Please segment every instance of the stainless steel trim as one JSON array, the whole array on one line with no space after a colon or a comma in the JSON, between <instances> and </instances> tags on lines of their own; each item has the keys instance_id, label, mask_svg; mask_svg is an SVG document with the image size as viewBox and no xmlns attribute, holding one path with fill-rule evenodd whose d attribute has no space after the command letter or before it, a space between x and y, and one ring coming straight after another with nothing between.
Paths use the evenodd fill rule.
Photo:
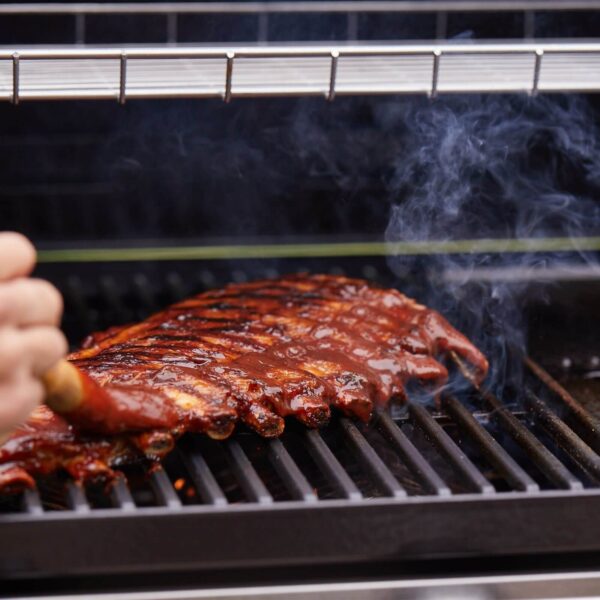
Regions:
<instances>
[{"instance_id":1,"label":"stainless steel trim","mask_svg":"<svg viewBox=\"0 0 600 600\"><path fill-rule=\"evenodd\" d=\"M232 86L233 68L235 56L235 52L228 52L226 56L227 61L226 64L226 75L225 82L224 100L227 104L231 101L232 95Z\"/></svg>"},{"instance_id":2,"label":"stainless steel trim","mask_svg":"<svg viewBox=\"0 0 600 600\"><path fill-rule=\"evenodd\" d=\"M440 50L434 50L433 55L432 80L431 84L430 97L435 98L438 92L439 73L440 67L440 62L442 54Z\"/></svg>"},{"instance_id":3,"label":"stainless steel trim","mask_svg":"<svg viewBox=\"0 0 600 600\"><path fill-rule=\"evenodd\" d=\"M335 87L337 74L337 70L339 55L339 51L332 51L331 54L330 80L329 85L329 89L327 97L328 101L333 101L335 98Z\"/></svg>"},{"instance_id":4,"label":"stainless steel trim","mask_svg":"<svg viewBox=\"0 0 600 600\"><path fill-rule=\"evenodd\" d=\"M410 13L467 12L526 11L576 11L600 9L600 0L522 0L432 0L366 1L362 0L342 1L258 2L183 2L133 3L129 2L117 3L14 3L0 5L0 14L26 15L57 14L195 14L213 14L217 13L234 14L283 13L375 13L379 12Z\"/></svg>"},{"instance_id":5,"label":"stainless steel trim","mask_svg":"<svg viewBox=\"0 0 600 600\"><path fill-rule=\"evenodd\" d=\"M282 45L272 44L267 47L258 45L178 46L179 47L129 45L116 47L26 46L16 49L10 46L0 47L0 59L10 58L17 49L22 58L30 60L81 58L95 58L100 59L119 58L125 48L130 58L199 58L224 57L229 52L235 52L236 57L272 58L330 56L332 51L338 51L341 56L399 56L425 54L441 51L445 54L504 54L535 53L540 50L546 53L563 54L587 53L592 54L600 53L600 42L595 41L577 42L570 41L530 42L500 42L474 41L467 43L443 42L412 44L364 44L314 45L304 44Z\"/></svg>"},{"instance_id":6,"label":"stainless steel trim","mask_svg":"<svg viewBox=\"0 0 600 600\"><path fill-rule=\"evenodd\" d=\"M125 104L126 100L127 71L127 54L124 52L122 52L120 58L120 66L119 89L119 102L121 105Z\"/></svg>"},{"instance_id":7,"label":"stainless steel trim","mask_svg":"<svg viewBox=\"0 0 600 600\"><path fill-rule=\"evenodd\" d=\"M540 49L537 49L535 54L535 58L534 73L531 92L531 95L537 95L539 88L539 82L542 62L544 51Z\"/></svg>"},{"instance_id":8,"label":"stainless steel trim","mask_svg":"<svg viewBox=\"0 0 600 600\"><path fill-rule=\"evenodd\" d=\"M17 105L19 102L20 76L20 58L18 52L14 52L12 55L12 96L11 100L13 104Z\"/></svg>"},{"instance_id":9,"label":"stainless steel trim","mask_svg":"<svg viewBox=\"0 0 600 600\"><path fill-rule=\"evenodd\" d=\"M98 600L202 600L208 598L218 598L222 600L241 600L250 598L254 600L275 600L279 599L302 600L328 599L335 600L439 600L443 599L484 600L495 598L506 600L589 598L600 598L600 572L589 572L513 575L477 577L436 578L405 580L270 586L218 589L110 593L102 594L82 594L23 598L19 600Z\"/></svg>"}]
</instances>

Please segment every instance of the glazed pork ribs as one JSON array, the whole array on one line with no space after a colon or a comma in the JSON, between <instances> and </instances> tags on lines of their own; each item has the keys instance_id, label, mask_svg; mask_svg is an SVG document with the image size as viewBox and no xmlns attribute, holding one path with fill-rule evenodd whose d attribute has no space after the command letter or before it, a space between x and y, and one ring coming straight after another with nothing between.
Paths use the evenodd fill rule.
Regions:
<instances>
[{"instance_id":1,"label":"glazed pork ribs","mask_svg":"<svg viewBox=\"0 0 600 600\"><path fill-rule=\"evenodd\" d=\"M367 422L375 408L395 396L404 398L406 381L416 380L438 386L446 382L447 370L435 357L452 350L471 364L476 378L483 379L489 367L484 356L440 315L394 290L378 288L364 281L326 275L298 275L280 279L233 285L204 293L167 308L141 323L91 336L80 350L69 357L74 364L102 386L125 386L157 395L174 405L178 417L174 430L203 432L220 439L230 435L238 418L264 437L280 436L284 428L284 417L293 416L311 428L322 426L329 420L331 406Z\"/></svg>"},{"instance_id":2,"label":"glazed pork ribs","mask_svg":"<svg viewBox=\"0 0 600 600\"><path fill-rule=\"evenodd\" d=\"M105 391L126 399L128 429L106 437L100 430L81 429L74 419L71 423L42 406L0 448L0 492L16 491L35 485L32 477L66 470L76 481L113 480L113 467L147 458L157 461L172 449L175 438L187 431L201 432L220 440L230 435L239 419L264 437L281 435L286 417L293 416L311 428L326 424L332 408L368 421L375 407L394 397L405 398L405 385L410 379L440 387L447 379L447 370L435 357L453 350L471 366L475 378L481 380L489 368L485 357L440 315L394 290L378 288L364 281L330 276L300 276L236 285L204 293L163 310L139 324L109 330L89 337L82 349L69 356L73 364ZM171 415L168 426L156 430L148 424L156 422L157 405L161 414ZM94 404L101 409L101 398Z\"/></svg>"}]
</instances>

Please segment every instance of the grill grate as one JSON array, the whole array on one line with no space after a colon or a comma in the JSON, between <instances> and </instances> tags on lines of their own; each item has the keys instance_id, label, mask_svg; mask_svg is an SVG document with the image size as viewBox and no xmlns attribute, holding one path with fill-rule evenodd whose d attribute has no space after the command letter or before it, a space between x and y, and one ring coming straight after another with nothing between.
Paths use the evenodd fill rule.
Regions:
<instances>
[{"instance_id":1,"label":"grill grate","mask_svg":"<svg viewBox=\"0 0 600 600\"><path fill-rule=\"evenodd\" d=\"M266 506L287 500L311 504L329 499L366 500L383 496L400 502L414 495L447 497L468 493L490 496L505 492L538 493L542 490L596 488L600 479L600 456L559 414L561 407L576 416L578 426L588 434L582 437L599 441L596 420L564 388L531 360L527 358L527 365L535 376L523 394L523 412L512 412L492 393L475 391L474 397L448 394L442 398L442 411L432 410L419 403L410 403L395 420L387 413L379 414L369 427L339 417L324 431L308 430L292 423L281 439L264 440L245 430L224 443L188 436L182 440L173 456L147 474L138 468L120 478L110 492L86 489L72 482L53 478L42 482L41 491L28 491L17 501L3 498L2 507L4 515L24 513L39 516L58 509L79 515L106 509L131 513L148 507L161 508L168 512L185 511L188 505L201 504L219 508L232 503L246 503ZM514 446L507 444L504 436L511 438ZM537 383L540 391L532 391Z\"/></svg>"}]
</instances>

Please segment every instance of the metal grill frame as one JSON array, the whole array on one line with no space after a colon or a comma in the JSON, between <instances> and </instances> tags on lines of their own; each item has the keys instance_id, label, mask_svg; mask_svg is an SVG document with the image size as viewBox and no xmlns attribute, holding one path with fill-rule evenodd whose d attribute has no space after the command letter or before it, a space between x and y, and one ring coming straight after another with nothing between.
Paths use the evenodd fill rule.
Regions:
<instances>
[{"instance_id":1,"label":"metal grill frame","mask_svg":"<svg viewBox=\"0 0 600 600\"><path fill-rule=\"evenodd\" d=\"M257 40L265 43L268 39L268 25L270 15L287 14L343 14L347 21L347 39L355 42L357 38L357 16L361 14L436 14L436 39L445 39L448 14L465 14L497 12L523 13L523 37L528 40L534 36L536 12L594 11L600 9L600 2L596 0L497 0L490 1L483 0L391 0L342 0L336 1L324 0L292 2L286 0L273 2L180 2L100 3L82 2L69 4L65 3L12 3L0 5L0 15L38 16L53 15L74 16L74 43L84 44L86 40L86 17L94 15L165 15L165 39L168 44L177 43L178 15L257 15Z\"/></svg>"},{"instance_id":2,"label":"metal grill frame","mask_svg":"<svg viewBox=\"0 0 600 600\"><path fill-rule=\"evenodd\" d=\"M443 558L544 554L567 552L596 552L600 549L599 490L579 490L528 493L470 494L449 497L439 496L361 500L299 501L221 506L166 507L129 510L76 510L68 514L9 515L1 519L3 544L0 550L0 576L3 580L37 577L66 577L106 574L252 568L259 567L358 564Z\"/></svg>"}]
</instances>

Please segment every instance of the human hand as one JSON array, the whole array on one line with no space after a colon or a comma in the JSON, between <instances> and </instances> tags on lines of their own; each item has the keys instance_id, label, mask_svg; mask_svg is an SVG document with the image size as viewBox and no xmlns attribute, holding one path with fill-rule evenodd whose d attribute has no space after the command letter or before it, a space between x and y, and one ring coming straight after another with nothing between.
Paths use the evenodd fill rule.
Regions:
<instances>
[{"instance_id":1,"label":"human hand","mask_svg":"<svg viewBox=\"0 0 600 600\"><path fill-rule=\"evenodd\" d=\"M62 299L58 291L48 282L28 277L35 265L36 253L31 243L21 234L5 232L0 234L0 442L12 428L25 420L33 409L43 400L44 390L40 377L66 353L68 346L65 338L58 327L62 314Z\"/></svg>"}]
</instances>

